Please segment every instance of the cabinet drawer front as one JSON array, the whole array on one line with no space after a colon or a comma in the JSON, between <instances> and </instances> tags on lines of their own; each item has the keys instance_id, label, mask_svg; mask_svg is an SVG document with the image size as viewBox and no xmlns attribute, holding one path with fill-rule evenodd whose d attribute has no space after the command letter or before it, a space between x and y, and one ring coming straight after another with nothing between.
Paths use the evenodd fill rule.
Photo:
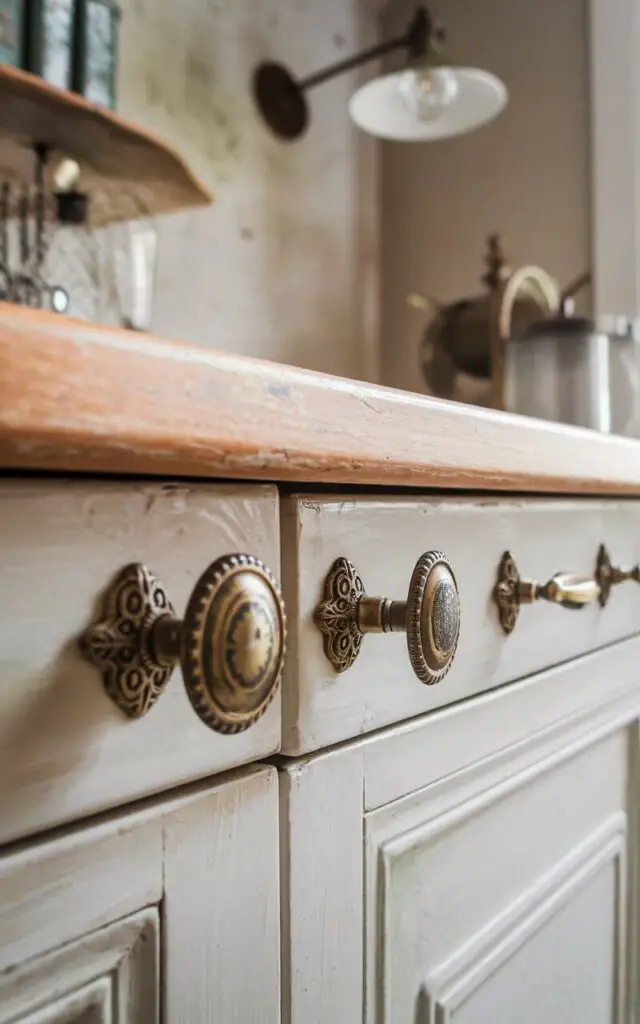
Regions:
<instances>
[{"instance_id":1,"label":"cabinet drawer front","mask_svg":"<svg viewBox=\"0 0 640 1024\"><path fill-rule=\"evenodd\" d=\"M604 609L596 602L574 611L543 601L521 606L515 629L509 636L502 630L493 594L503 553L510 550L522 576L543 583L560 571L593 577L599 546L604 543L615 566L629 567L640 561L640 502L607 500L412 498L342 498L293 496L282 502L283 585L290 626L284 693L282 750L290 754L304 753L478 694L640 632L640 586L632 580L615 586ZM346 557L356 566L367 594L405 601L413 568L421 553L436 549L448 556L458 584L460 608L459 645L451 669L437 685L423 685L413 673L403 633L365 634L357 658L345 672L337 673L323 651L323 636L314 621L314 611L323 598L324 581L335 559Z\"/></svg>"},{"instance_id":2,"label":"cabinet drawer front","mask_svg":"<svg viewBox=\"0 0 640 1024\"><path fill-rule=\"evenodd\" d=\"M206 727L193 710L176 665L163 694L143 717L129 720L106 694L100 673L79 654L78 637L95 621L106 589L123 568L134 561L145 564L163 584L178 616L182 616L196 581L209 564L224 553L243 552L259 557L279 576L278 503L276 488L264 486L192 486L121 484L56 481L19 482L11 480L0 487L0 842L268 755L278 749L280 736L280 692L260 719L244 732L225 736Z\"/></svg>"}]
</instances>

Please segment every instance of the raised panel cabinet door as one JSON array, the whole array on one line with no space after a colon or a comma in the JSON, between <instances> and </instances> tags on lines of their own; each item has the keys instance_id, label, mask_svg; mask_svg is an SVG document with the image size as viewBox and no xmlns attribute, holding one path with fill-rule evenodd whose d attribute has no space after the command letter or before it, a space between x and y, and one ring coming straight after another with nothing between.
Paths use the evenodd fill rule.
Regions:
<instances>
[{"instance_id":1,"label":"raised panel cabinet door","mask_svg":"<svg viewBox=\"0 0 640 1024\"><path fill-rule=\"evenodd\" d=\"M271 768L251 768L219 782L192 788L169 801L159 802L95 825L76 828L50 840L33 842L0 856L0 1024L160 1024L207 1024L216 1020L228 1024L278 1024L280 1017L279 960L278 809L276 772Z\"/></svg>"},{"instance_id":2,"label":"raised panel cabinet door","mask_svg":"<svg viewBox=\"0 0 640 1024\"><path fill-rule=\"evenodd\" d=\"M626 1024L637 1020L638 770L640 691L636 677L640 640L634 639L476 700L283 768L281 795L283 805L284 1021L293 1024L325 1024L337 1020L384 1024Z\"/></svg>"},{"instance_id":3,"label":"raised panel cabinet door","mask_svg":"<svg viewBox=\"0 0 640 1024\"><path fill-rule=\"evenodd\" d=\"M562 1024L621 1024L624 1018L625 902L627 863L626 767L627 732L620 729L562 762L554 756L511 777L497 780L482 792L452 794L436 812L428 792L369 816L366 821L368 873L367 923L371 930L367 952L378 961L370 976L371 1019L386 1022L418 1021L433 1024L480 1024L491 1020L524 1024L552 1021Z\"/></svg>"}]
</instances>

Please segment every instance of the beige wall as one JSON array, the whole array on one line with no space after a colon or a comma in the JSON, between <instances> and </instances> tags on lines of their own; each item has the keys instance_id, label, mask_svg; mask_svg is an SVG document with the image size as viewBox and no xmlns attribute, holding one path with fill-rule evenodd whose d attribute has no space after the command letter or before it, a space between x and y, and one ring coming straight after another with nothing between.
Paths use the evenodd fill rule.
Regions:
<instances>
[{"instance_id":1,"label":"beige wall","mask_svg":"<svg viewBox=\"0 0 640 1024\"><path fill-rule=\"evenodd\" d=\"M278 143L259 123L250 96L251 70L261 58L284 61L304 75L357 49L376 22L364 23L364 0L168 0L123 0L119 103L121 112L160 132L183 152L218 198L211 210L174 215L160 224L160 257L152 327L161 334L241 353L273 358L329 372L370 378L375 375L377 201L375 194L375 146L351 126L345 107L356 80L349 74L313 92L311 126L306 140L291 144Z\"/></svg>"},{"instance_id":2,"label":"beige wall","mask_svg":"<svg viewBox=\"0 0 640 1024\"><path fill-rule=\"evenodd\" d=\"M417 364L422 315L406 307L406 294L413 290L424 291L445 302L479 293L485 238L493 230L503 233L512 266L534 262L554 274L562 285L583 270L590 260L589 216L588 59L585 0L446 0L438 7L447 31L451 57L459 63L484 67L502 77L510 91L510 105L495 122L465 137L437 143L408 146L383 144L382 166L382 382L410 390L426 390ZM382 19L387 33L404 26L414 7L413 0L393 0Z\"/></svg>"},{"instance_id":3,"label":"beige wall","mask_svg":"<svg viewBox=\"0 0 640 1024\"><path fill-rule=\"evenodd\" d=\"M261 58L283 60L304 75L357 49L376 35L405 27L415 0L393 0L386 8L376 0L233 0L123 0L119 108L125 114L158 131L179 148L217 195L212 209L171 216L160 223L160 257L152 326L159 334L353 377L377 379L377 307L382 313L382 381L402 388L424 390L416 359L423 318L406 306L406 292L423 289L446 301L478 292L486 234L497 229L504 234L512 263L537 262L564 282L585 266L589 251L588 97L585 0L447 0L440 7L454 60L491 68L505 80L512 94L509 107L494 124L464 138L417 146L375 143L352 127L345 108L358 79L348 74L311 93L312 125L304 141L285 145L272 138L256 117L250 94L251 70ZM377 237L381 219L381 281L379 285ZM382 155L381 213L376 154ZM380 24L375 12L385 8Z\"/></svg>"}]
</instances>

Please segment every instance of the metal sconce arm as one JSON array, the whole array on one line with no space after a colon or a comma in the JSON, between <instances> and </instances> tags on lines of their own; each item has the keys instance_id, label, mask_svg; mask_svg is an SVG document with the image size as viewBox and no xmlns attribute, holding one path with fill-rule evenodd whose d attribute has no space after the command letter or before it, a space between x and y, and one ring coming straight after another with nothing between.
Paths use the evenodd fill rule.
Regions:
<instances>
[{"instance_id":1,"label":"metal sconce arm","mask_svg":"<svg viewBox=\"0 0 640 1024\"><path fill-rule=\"evenodd\" d=\"M403 35L392 40L378 44L364 50L353 56L319 71L298 82L299 89L307 90L371 61L400 49L406 49L410 58L418 59L426 54L432 30L432 24L430 14L425 7L419 7L416 12L409 26Z\"/></svg>"},{"instance_id":2,"label":"metal sconce arm","mask_svg":"<svg viewBox=\"0 0 640 1024\"><path fill-rule=\"evenodd\" d=\"M406 49L409 59L419 59L427 54L433 31L432 19L426 7L421 6L416 9L414 17L403 35L368 48L352 56L298 80L284 65L273 62L265 62L259 65L254 72L253 87L254 99L262 117L276 135L283 139L292 140L302 135L307 127L309 116L308 108L304 94L308 90L355 68L397 50Z\"/></svg>"}]
</instances>

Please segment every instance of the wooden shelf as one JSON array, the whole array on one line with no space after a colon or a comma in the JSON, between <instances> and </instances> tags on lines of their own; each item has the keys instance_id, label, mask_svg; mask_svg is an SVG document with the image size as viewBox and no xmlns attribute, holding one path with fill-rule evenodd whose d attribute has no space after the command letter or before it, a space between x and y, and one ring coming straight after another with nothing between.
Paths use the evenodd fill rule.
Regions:
<instances>
[{"instance_id":1,"label":"wooden shelf","mask_svg":"<svg viewBox=\"0 0 640 1024\"><path fill-rule=\"evenodd\" d=\"M640 495L640 441L483 409L162 340L136 332L95 326L62 316L0 303L0 468L209 478L240 478L324 484L547 493Z\"/></svg>"},{"instance_id":2,"label":"wooden shelf","mask_svg":"<svg viewBox=\"0 0 640 1024\"><path fill-rule=\"evenodd\" d=\"M77 161L81 169L80 187L94 199L90 216L94 225L149 216L211 203L212 195L190 170L179 154L152 134L130 123L117 114L92 104L79 95L53 86L34 75L7 65L0 65L0 180L32 181L34 172L33 143L45 143L52 150L46 173L52 175L60 158L69 157Z\"/></svg>"}]
</instances>

